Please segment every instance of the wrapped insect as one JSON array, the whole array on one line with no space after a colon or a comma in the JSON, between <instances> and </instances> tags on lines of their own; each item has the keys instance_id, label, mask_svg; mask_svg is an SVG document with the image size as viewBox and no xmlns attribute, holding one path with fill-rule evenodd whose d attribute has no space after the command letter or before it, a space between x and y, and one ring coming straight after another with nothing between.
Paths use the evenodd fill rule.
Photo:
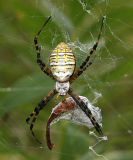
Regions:
<instances>
[{"instance_id":1,"label":"wrapped insect","mask_svg":"<svg viewBox=\"0 0 133 160\"><path fill-rule=\"evenodd\" d=\"M47 122L46 131L46 136L47 144L50 150L54 147L54 143L51 143L50 134L50 125L53 124L62 119L70 120L75 123L78 124L83 125L89 128L89 129L93 127L94 127L90 120L82 110L76 103L73 99L74 98L70 97L65 99L64 100L55 106L55 108L53 108L52 112ZM79 96L86 105L88 108L92 113L97 122L100 126L102 126L102 122L101 109L97 108L99 107L94 107L89 101L86 97L80 96Z\"/></svg>"}]
</instances>

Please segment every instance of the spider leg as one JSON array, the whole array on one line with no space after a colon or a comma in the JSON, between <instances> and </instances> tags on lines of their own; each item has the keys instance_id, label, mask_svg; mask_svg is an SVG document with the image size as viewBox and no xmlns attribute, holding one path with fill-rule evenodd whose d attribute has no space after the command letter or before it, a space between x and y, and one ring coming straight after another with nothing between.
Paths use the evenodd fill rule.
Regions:
<instances>
[{"instance_id":1,"label":"spider leg","mask_svg":"<svg viewBox=\"0 0 133 160\"><path fill-rule=\"evenodd\" d=\"M89 67L92 63L94 61L92 61L87 65L88 62L94 51L95 53L96 50L98 45L102 32L104 22L105 18L104 16L102 19L102 21L100 29L97 40L90 52L85 60L80 67L76 72L77 73L74 73L70 79L70 83L71 83L80 76L83 72L84 71L88 68L86 67Z\"/></svg>"},{"instance_id":2,"label":"spider leg","mask_svg":"<svg viewBox=\"0 0 133 160\"><path fill-rule=\"evenodd\" d=\"M41 47L39 47L38 42L38 38L41 32L44 28L51 18L51 16L50 16L43 25L40 30L36 35L34 39L35 49L36 47L37 58L37 62L43 72L48 75L48 76L54 80L55 80L55 79L52 74L51 70L43 63L40 57L40 55Z\"/></svg>"},{"instance_id":3,"label":"spider leg","mask_svg":"<svg viewBox=\"0 0 133 160\"><path fill-rule=\"evenodd\" d=\"M37 142L41 143L37 138L34 133L33 131L33 127L38 115L41 109L42 110L46 104L50 101L57 92L56 89L54 89L47 95L49 96L44 97L41 101L35 108L34 110L26 120L27 124L29 122L32 117L33 117L33 119L30 125L30 129L33 136L36 140Z\"/></svg>"},{"instance_id":4,"label":"spider leg","mask_svg":"<svg viewBox=\"0 0 133 160\"><path fill-rule=\"evenodd\" d=\"M88 64L83 68L82 72L79 72L78 76L80 76L83 72L84 71L92 64L96 56L95 54L94 56Z\"/></svg>"},{"instance_id":5,"label":"spider leg","mask_svg":"<svg viewBox=\"0 0 133 160\"><path fill-rule=\"evenodd\" d=\"M82 110L89 118L91 122L95 128L97 132L101 135L103 135L102 131L99 124L97 123L94 117L91 112L91 111L86 105L80 98L73 90L71 87L68 92L68 93L74 100L77 104L78 106L79 104L79 106Z\"/></svg>"}]
</instances>

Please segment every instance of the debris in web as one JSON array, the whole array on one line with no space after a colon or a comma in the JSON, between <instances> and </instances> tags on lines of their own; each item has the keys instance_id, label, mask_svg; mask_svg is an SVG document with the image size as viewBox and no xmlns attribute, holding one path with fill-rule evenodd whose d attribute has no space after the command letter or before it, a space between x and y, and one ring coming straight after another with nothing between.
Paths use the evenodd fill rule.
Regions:
<instances>
[{"instance_id":1,"label":"debris in web","mask_svg":"<svg viewBox=\"0 0 133 160\"><path fill-rule=\"evenodd\" d=\"M84 11L85 11L89 14L92 15L91 10L88 10L86 4L80 0L77 1L81 4L81 5Z\"/></svg>"},{"instance_id":2,"label":"debris in web","mask_svg":"<svg viewBox=\"0 0 133 160\"><path fill-rule=\"evenodd\" d=\"M109 139L107 138L109 137L105 136L100 137L96 135L93 131L90 131L89 134L95 137L96 137L97 141L98 139L97 143L92 146L89 146L89 148L96 156L101 157L105 160L108 160L108 158L101 154L98 154L94 149L94 147L102 141L106 141Z\"/></svg>"},{"instance_id":3,"label":"debris in web","mask_svg":"<svg viewBox=\"0 0 133 160\"><path fill-rule=\"evenodd\" d=\"M85 126L89 128L89 129L94 127L90 120L77 104L75 102L73 99L73 98L70 97L65 99L54 107L50 116L47 123L46 130L47 144L50 150L51 149L55 146L53 145L55 144L51 143L50 136L50 125L54 124L63 119L68 120L76 124ZM91 111L94 117L99 125L102 126L102 120L101 109L98 107L94 107L86 97L80 96L79 96Z\"/></svg>"}]
</instances>

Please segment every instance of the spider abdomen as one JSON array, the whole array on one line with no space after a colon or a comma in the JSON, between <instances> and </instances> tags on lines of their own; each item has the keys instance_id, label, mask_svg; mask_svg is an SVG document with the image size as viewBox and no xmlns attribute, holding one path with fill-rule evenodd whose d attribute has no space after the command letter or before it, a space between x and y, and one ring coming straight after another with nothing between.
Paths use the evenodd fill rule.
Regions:
<instances>
[{"instance_id":1,"label":"spider abdomen","mask_svg":"<svg viewBox=\"0 0 133 160\"><path fill-rule=\"evenodd\" d=\"M71 75L73 74L75 67L76 64L75 57L72 51L68 45L62 42L59 44L58 44L56 48L55 48L50 56L50 65L53 76L58 80L56 81L65 82L63 81L68 81Z\"/></svg>"}]
</instances>

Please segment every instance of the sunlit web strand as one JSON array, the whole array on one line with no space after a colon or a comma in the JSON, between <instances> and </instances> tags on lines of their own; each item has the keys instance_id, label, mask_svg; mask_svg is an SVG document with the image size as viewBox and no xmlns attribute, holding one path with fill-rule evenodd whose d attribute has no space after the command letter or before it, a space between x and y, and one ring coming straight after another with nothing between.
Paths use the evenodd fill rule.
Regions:
<instances>
[{"instance_id":1,"label":"sunlit web strand","mask_svg":"<svg viewBox=\"0 0 133 160\"><path fill-rule=\"evenodd\" d=\"M104 160L110 160L108 158L101 154L98 154L94 149L94 147L102 141L104 141L108 140L107 136L100 137L95 134L94 132L90 131L89 134L94 136L95 138L96 136L97 141L98 139L97 143L92 146L89 146L89 148L95 155L99 157L103 157Z\"/></svg>"}]
</instances>

